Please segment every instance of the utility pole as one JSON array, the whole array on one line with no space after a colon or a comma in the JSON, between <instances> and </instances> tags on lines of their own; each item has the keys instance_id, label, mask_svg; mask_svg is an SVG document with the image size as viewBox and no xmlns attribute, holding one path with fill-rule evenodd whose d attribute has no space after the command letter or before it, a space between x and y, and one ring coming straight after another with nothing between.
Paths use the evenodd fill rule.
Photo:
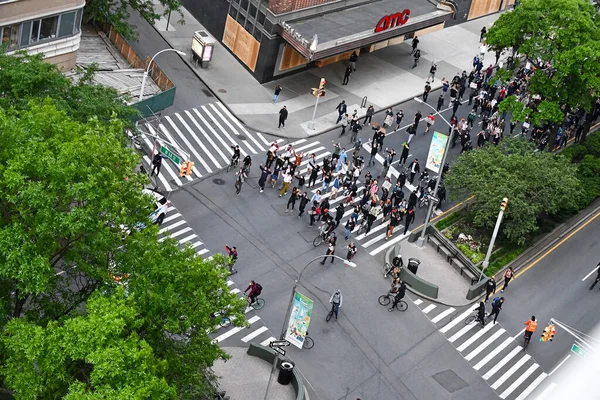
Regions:
<instances>
[{"instance_id":1,"label":"utility pole","mask_svg":"<svg viewBox=\"0 0 600 400\"><path fill-rule=\"evenodd\" d=\"M494 243L498 233L503 215L508 203L508 198L504 197L502 201L500 208L500 210L493 233L485 258L483 262L481 272L479 277L478 282L480 282L483 276L484 271L488 267L491 254L493 249Z\"/></svg>"},{"instance_id":2,"label":"utility pole","mask_svg":"<svg viewBox=\"0 0 600 400\"><path fill-rule=\"evenodd\" d=\"M326 90L325 88L326 80L325 78L321 78L319 86L319 88L313 88L312 87L311 92L316 98L316 102L314 107L312 116L311 120L308 125L308 129L314 130L315 129L315 125L314 120L316 116L316 113L320 97L325 95Z\"/></svg>"}]
</instances>

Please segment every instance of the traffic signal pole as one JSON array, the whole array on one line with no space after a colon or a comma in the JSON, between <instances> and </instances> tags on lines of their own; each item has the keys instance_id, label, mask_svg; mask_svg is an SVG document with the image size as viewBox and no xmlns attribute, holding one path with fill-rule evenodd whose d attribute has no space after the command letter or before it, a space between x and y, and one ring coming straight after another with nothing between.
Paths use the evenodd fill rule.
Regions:
<instances>
[{"instance_id":1,"label":"traffic signal pole","mask_svg":"<svg viewBox=\"0 0 600 400\"><path fill-rule=\"evenodd\" d=\"M318 105L320 97L322 96L318 95L316 97L316 102L314 107L312 116L311 120L308 125L308 129L314 130L315 128L315 124L314 120L315 118Z\"/></svg>"},{"instance_id":2,"label":"traffic signal pole","mask_svg":"<svg viewBox=\"0 0 600 400\"><path fill-rule=\"evenodd\" d=\"M478 282L480 282L483 276L485 269L489 266L489 261L493 248L501 223L504 211L505 211L508 200L507 198L504 198L502 202L500 210L493 233L485 258L482 264L482 267Z\"/></svg>"},{"instance_id":3,"label":"traffic signal pole","mask_svg":"<svg viewBox=\"0 0 600 400\"><path fill-rule=\"evenodd\" d=\"M316 100L311 120L307 125L308 129L313 130L315 130L315 122L314 122L316 115L317 108L319 103L319 98L324 95L326 90L325 87L326 82L325 78L321 78L319 86L319 88L314 88L312 89L312 93L316 98Z\"/></svg>"}]
</instances>

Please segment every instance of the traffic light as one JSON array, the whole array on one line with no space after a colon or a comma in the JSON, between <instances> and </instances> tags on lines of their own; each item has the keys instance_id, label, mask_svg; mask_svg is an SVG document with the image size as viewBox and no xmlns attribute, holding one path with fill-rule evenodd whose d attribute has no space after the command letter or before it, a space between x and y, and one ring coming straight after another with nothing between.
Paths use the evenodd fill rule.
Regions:
<instances>
[{"instance_id":1,"label":"traffic light","mask_svg":"<svg viewBox=\"0 0 600 400\"><path fill-rule=\"evenodd\" d=\"M194 166L194 162L188 161L187 160L187 165L188 165L186 173L186 176L188 176L192 175L193 170Z\"/></svg>"},{"instance_id":2,"label":"traffic light","mask_svg":"<svg viewBox=\"0 0 600 400\"><path fill-rule=\"evenodd\" d=\"M507 206L508 200L508 198L504 197L501 203L500 209L501 207L501 211L505 211Z\"/></svg>"},{"instance_id":3,"label":"traffic light","mask_svg":"<svg viewBox=\"0 0 600 400\"><path fill-rule=\"evenodd\" d=\"M554 324L549 324L549 325L545 327L540 339L540 342L552 341L554 336L556 332Z\"/></svg>"},{"instance_id":4,"label":"traffic light","mask_svg":"<svg viewBox=\"0 0 600 400\"><path fill-rule=\"evenodd\" d=\"M324 89L325 85L327 82L325 78L321 78L320 80L319 89Z\"/></svg>"},{"instance_id":5,"label":"traffic light","mask_svg":"<svg viewBox=\"0 0 600 400\"><path fill-rule=\"evenodd\" d=\"M182 177L185 175L188 175L188 172L189 166L187 161L182 163L180 169L179 176Z\"/></svg>"}]
</instances>

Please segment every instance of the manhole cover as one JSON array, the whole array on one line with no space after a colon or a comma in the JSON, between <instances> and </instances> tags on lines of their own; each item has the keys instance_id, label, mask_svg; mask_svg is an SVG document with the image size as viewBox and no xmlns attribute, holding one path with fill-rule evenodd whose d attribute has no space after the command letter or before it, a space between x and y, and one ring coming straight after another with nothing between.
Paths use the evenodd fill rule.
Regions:
<instances>
[{"instance_id":1,"label":"manhole cover","mask_svg":"<svg viewBox=\"0 0 600 400\"><path fill-rule=\"evenodd\" d=\"M244 135L240 135L242 134L236 136L240 139L238 140L245 140L248 138Z\"/></svg>"},{"instance_id":2,"label":"manhole cover","mask_svg":"<svg viewBox=\"0 0 600 400\"><path fill-rule=\"evenodd\" d=\"M454 371L450 370L446 370L436 374L432 376L441 386L451 393L462 389L468 386L467 382L460 378Z\"/></svg>"},{"instance_id":3,"label":"manhole cover","mask_svg":"<svg viewBox=\"0 0 600 400\"><path fill-rule=\"evenodd\" d=\"M214 180L213 178L213 183L217 184L218 185L224 185L225 183L225 181L224 180L219 178L215 178Z\"/></svg>"},{"instance_id":4,"label":"manhole cover","mask_svg":"<svg viewBox=\"0 0 600 400\"><path fill-rule=\"evenodd\" d=\"M227 93L227 90L223 89L218 89L218 92L221 93Z\"/></svg>"}]
</instances>

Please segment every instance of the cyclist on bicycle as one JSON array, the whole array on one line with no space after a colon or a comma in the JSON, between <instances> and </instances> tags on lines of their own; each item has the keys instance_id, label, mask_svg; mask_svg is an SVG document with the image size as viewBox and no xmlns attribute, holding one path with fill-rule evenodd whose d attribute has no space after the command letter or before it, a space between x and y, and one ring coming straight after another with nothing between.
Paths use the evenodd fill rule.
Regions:
<instances>
[{"instance_id":1,"label":"cyclist on bicycle","mask_svg":"<svg viewBox=\"0 0 600 400\"><path fill-rule=\"evenodd\" d=\"M482 326L485 326L486 320L485 318L486 314L485 302L480 302L477 312L477 317L476 321L480 322Z\"/></svg>"},{"instance_id":2,"label":"cyclist on bicycle","mask_svg":"<svg viewBox=\"0 0 600 400\"><path fill-rule=\"evenodd\" d=\"M244 294L249 291L248 296L250 300L250 305L254 304L256 302L256 298L260 295L262 290L262 286L254 281L255 280L251 280L248 287L244 290Z\"/></svg>"},{"instance_id":3,"label":"cyclist on bicycle","mask_svg":"<svg viewBox=\"0 0 600 400\"><path fill-rule=\"evenodd\" d=\"M404 298L406 290L406 282L402 281L398 290L394 298L394 301L392 307L388 309L389 312L393 311L393 309L397 307L398 303Z\"/></svg>"},{"instance_id":4,"label":"cyclist on bicycle","mask_svg":"<svg viewBox=\"0 0 600 400\"><path fill-rule=\"evenodd\" d=\"M525 336L529 341L536 330L537 326L536 316L532 316L530 320L529 320L524 324L528 326L527 327L525 332Z\"/></svg>"},{"instance_id":5,"label":"cyclist on bicycle","mask_svg":"<svg viewBox=\"0 0 600 400\"><path fill-rule=\"evenodd\" d=\"M248 170L249 171L251 164L251 156L247 154L243 161L243 168L247 174Z\"/></svg>"},{"instance_id":6,"label":"cyclist on bicycle","mask_svg":"<svg viewBox=\"0 0 600 400\"><path fill-rule=\"evenodd\" d=\"M236 144L229 146L232 148L233 152L233 154L231 160L231 165L237 164L240 158L240 150L239 145L234 145Z\"/></svg>"},{"instance_id":7,"label":"cyclist on bicycle","mask_svg":"<svg viewBox=\"0 0 600 400\"><path fill-rule=\"evenodd\" d=\"M331 303L334 310L336 320L338 317L338 313L339 309L342 305L342 302L343 298L340 290L338 288L332 295L329 301L329 303Z\"/></svg>"},{"instance_id":8,"label":"cyclist on bicycle","mask_svg":"<svg viewBox=\"0 0 600 400\"><path fill-rule=\"evenodd\" d=\"M397 294L400 289L402 281L398 278L395 278L392 282L391 287L389 293L394 295Z\"/></svg>"}]
</instances>

